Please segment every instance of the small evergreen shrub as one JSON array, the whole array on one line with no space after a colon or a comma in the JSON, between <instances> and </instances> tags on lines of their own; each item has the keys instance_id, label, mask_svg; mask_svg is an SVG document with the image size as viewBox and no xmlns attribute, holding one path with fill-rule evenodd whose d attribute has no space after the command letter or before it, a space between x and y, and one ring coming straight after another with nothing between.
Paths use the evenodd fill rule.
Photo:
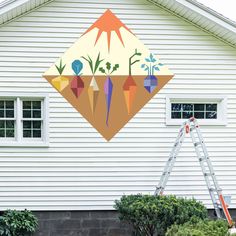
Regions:
<instances>
[{"instance_id":1,"label":"small evergreen shrub","mask_svg":"<svg viewBox=\"0 0 236 236\"><path fill-rule=\"evenodd\" d=\"M12 210L6 210L0 218L0 236L29 236L36 231L38 224L37 218L31 212L27 210L22 211Z\"/></svg>"},{"instance_id":2,"label":"small evergreen shrub","mask_svg":"<svg viewBox=\"0 0 236 236\"><path fill-rule=\"evenodd\" d=\"M207 209L199 202L193 199L178 198L172 195L168 196L163 196L143 195L140 194L136 195L125 195L119 200L115 200L115 208L118 212L120 216L120 220L126 221L133 226L135 236L150 236L157 235L161 236L165 235L165 233L168 227L175 223L178 224L182 224L188 221L193 216L203 219L207 218Z\"/></svg>"},{"instance_id":3,"label":"small evergreen shrub","mask_svg":"<svg viewBox=\"0 0 236 236\"><path fill-rule=\"evenodd\" d=\"M182 225L173 224L167 231L166 236L228 236L230 235L228 231L228 224L226 221L222 220L199 220L194 219Z\"/></svg>"}]
</instances>

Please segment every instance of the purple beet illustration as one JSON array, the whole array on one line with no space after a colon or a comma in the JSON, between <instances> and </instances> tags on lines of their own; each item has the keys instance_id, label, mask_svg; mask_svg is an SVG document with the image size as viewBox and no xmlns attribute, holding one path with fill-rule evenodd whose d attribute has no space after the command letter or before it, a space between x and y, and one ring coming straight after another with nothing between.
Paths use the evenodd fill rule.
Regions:
<instances>
[{"instance_id":1,"label":"purple beet illustration","mask_svg":"<svg viewBox=\"0 0 236 236\"><path fill-rule=\"evenodd\" d=\"M109 116L111 104L113 89L113 85L112 81L110 77L111 74L119 68L119 64L115 64L112 69L112 66L110 62L107 62L106 65L106 70L102 67L99 68L99 71L107 75L107 77L104 86L104 91L106 98L106 107L107 111L106 120L106 124L108 127Z\"/></svg>"},{"instance_id":2,"label":"purple beet illustration","mask_svg":"<svg viewBox=\"0 0 236 236\"><path fill-rule=\"evenodd\" d=\"M142 64L141 67L142 68L146 71L148 71L148 75L144 80L144 86L146 90L150 93L152 93L155 88L157 87L158 83L158 81L154 74L155 69L157 71L161 70L159 69L159 65L160 66L164 65L160 63L156 64L154 63L157 61L154 57L153 54L150 54L149 58L145 58L145 61L150 64Z\"/></svg>"}]
</instances>

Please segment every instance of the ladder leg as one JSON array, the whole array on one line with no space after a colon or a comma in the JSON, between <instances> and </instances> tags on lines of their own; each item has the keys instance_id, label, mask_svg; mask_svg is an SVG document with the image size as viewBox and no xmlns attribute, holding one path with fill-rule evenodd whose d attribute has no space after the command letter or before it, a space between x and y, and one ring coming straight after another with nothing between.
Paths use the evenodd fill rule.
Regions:
<instances>
[{"instance_id":1,"label":"ladder leg","mask_svg":"<svg viewBox=\"0 0 236 236\"><path fill-rule=\"evenodd\" d=\"M210 177L215 174L214 173L212 170L212 167L210 170L206 168L209 166L207 162L207 166L204 165L204 162L206 162L206 156L202 156L201 151L200 153L199 146L200 146L202 141L198 135L198 139L199 137L198 143L195 137L193 131L198 127L195 127L191 125L190 131L190 135L199 161L204 177L209 193L211 197L216 214L218 218L222 218L221 213L221 212L218 206L216 197L214 193L214 188L216 188L216 186L212 187L210 180ZM215 181L214 182L215 184Z\"/></svg>"},{"instance_id":2,"label":"ladder leg","mask_svg":"<svg viewBox=\"0 0 236 236\"><path fill-rule=\"evenodd\" d=\"M156 189L154 194L157 195L162 195L164 191L166 184L169 178L171 172L175 163L177 156L178 153L182 145L185 135L185 125L182 125L182 126L177 137L174 145L172 149L169 157L167 162L166 163L164 170L162 174L158 185Z\"/></svg>"},{"instance_id":3,"label":"ladder leg","mask_svg":"<svg viewBox=\"0 0 236 236\"><path fill-rule=\"evenodd\" d=\"M190 131L196 130L197 137L199 142L196 142L195 136L194 136L193 132L190 132L194 145L197 155L198 155L201 167L204 174L205 179L211 198L218 218L222 218L221 209L222 209L227 220L229 225L233 227L233 221L231 217L224 199L221 188L220 188L216 177L214 171L211 161L208 154L206 146L204 142L203 137L199 128L198 122L194 119L192 121L192 130ZM197 148L200 147L202 151L203 156L201 156L201 151ZM211 181L213 183L213 187L211 183ZM218 204L217 199L217 197L219 202ZM205 163L206 165L203 164Z\"/></svg>"}]
</instances>

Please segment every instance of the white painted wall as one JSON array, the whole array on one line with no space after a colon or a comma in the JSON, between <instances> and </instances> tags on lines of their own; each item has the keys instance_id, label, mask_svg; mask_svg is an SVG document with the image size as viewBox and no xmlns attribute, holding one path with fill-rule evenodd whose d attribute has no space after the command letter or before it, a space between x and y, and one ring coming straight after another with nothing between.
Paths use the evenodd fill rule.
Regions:
<instances>
[{"instance_id":1,"label":"white painted wall","mask_svg":"<svg viewBox=\"0 0 236 236\"><path fill-rule=\"evenodd\" d=\"M210 95L208 94L226 95L228 102L228 126L203 126L202 130L220 184L226 195L232 195L232 207L236 208L236 72L236 51L203 31L143 0L111 0L107 1L95 0L56 0L0 28L0 92L49 93L50 148L0 148L0 209L10 208L38 210L71 210L112 209L114 200L119 198L122 194L141 193L153 193L178 131L178 126L165 126L165 97L169 94ZM103 12L108 7L156 54L163 60L176 75L173 80L122 129L110 142L106 142L100 135L74 108L40 76ZM192 145L188 139L181 152L168 185L167 192L181 196L194 196L205 203L208 207L212 207Z\"/></svg>"}]
</instances>

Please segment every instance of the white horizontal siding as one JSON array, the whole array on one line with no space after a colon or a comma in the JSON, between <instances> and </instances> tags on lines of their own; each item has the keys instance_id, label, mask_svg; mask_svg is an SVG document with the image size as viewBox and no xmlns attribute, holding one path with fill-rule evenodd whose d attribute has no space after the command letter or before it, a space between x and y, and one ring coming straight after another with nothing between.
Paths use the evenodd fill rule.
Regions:
<instances>
[{"instance_id":1,"label":"white horizontal siding","mask_svg":"<svg viewBox=\"0 0 236 236\"><path fill-rule=\"evenodd\" d=\"M234 49L186 22L162 10L143 0L112 0L108 1L92 0L56 0L0 28L0 92L49 93L50 141L50 148L1 148L0 157L0 209L14 208L21 209L28 208L32 210L100 210L113 209L114 201L123 194L140 193L153 193L171 149L179 128L165 126L165 95L170 94L217 94L226 95L228 99L228 126L203 126L202 131L220 184L225 194L232 195L232 207L236 208L236 82L236 53ZM175 73L175 77L109 142L105 141L95 129L42 78L44 71L55 62L74 41L103 13L106 8L110 8L155 54L159 55L163 62ZM188 138L182 149L167 187L167 192L181 196L195 197L211 207L210 199L191 143Z\"/></svg>"}]
</instances>

